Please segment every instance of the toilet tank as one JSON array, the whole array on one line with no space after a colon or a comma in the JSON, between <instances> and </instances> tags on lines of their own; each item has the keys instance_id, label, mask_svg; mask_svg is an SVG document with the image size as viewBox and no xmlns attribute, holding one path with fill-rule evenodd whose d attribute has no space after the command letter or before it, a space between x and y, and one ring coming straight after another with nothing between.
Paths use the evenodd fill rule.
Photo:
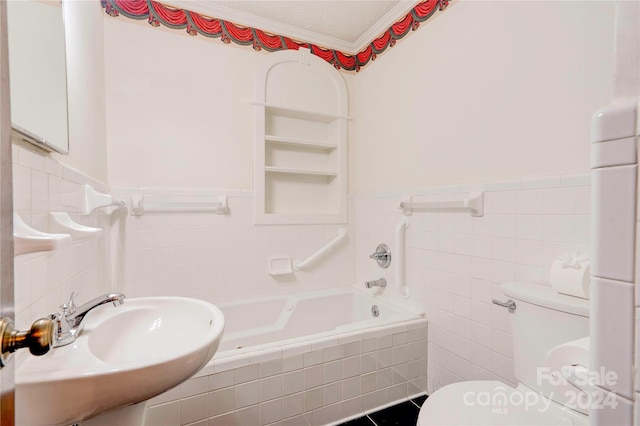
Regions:
<instances>
[{"instance_id":1,"label":"toilet tank","mask_svg":"<svg viewBox=\"0 0 640 426\"><path fill-rule=\"evenodd\" d=\"M553 288L536 284L516 282L504 284L500 287L505 295L516 302L516 310L510 313L513 342L514 375L519 382L543 394L560 403L564 403L557 387L553 387L546 381L541 379L544 375L539 368L545 366L547 353L556 346L581 338L589 336L589 300L557 293Z\"/></svg>"}]
</instances>

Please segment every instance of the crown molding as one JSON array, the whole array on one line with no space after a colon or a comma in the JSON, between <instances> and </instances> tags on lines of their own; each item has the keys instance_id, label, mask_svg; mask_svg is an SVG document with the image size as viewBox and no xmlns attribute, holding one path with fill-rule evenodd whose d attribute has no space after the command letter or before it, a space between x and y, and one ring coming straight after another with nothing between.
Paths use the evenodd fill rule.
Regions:
<instances>
[{"instance_id":1,"label":"crown molding","mask_svg":"<svg viewBox=\"0 0 640 426\"><path fill-rule=\"evenodd\" d=\"M107 15L114 17L122 15L135 20L146 19L152 27L165 26L176 30L185 29L190 36L201 35L212 38L219 38L224 43L228 44L232 42L239 45L250 46L256 51L265 50L269 51L309 49L311 53L332 64L335 68L358 72L362 68L411 31L419 28L421 23L427 20L438 10L443 11L447 6L450 0L424 0L418 3L400 19L394 21L392 25L369 43L359 52L350 54L343 51L322 47L314 42L285 35L244 24L240 25L225 18L208 16L209 12L214 15L218 9L205 12L187 9L198 3L193 0L177 0L171 5L152 0L100 0ZM250 14L242 13L233 18L237 22L252 22L247 18ZM267 24L272 21L265 19L263 23Z\"/></svg>"},{"instance_id":2,"label":"crown molding","mask_svg":"<svg viewBox=\"0 0 640 426\"><path fill-rule=\"evenodd\" d=\"M345 53L352 54L358 53L355 49L356 43L350 43L340 39L310 31L287 24L281 23L249 13L213 3L194 0L174 0L164 1L162 2L169 6L193 11L205 15L232 22L236 24L254 28L259 28L264 31L273 34L282 35L301 42L310 43L326 48L337 50ZM389 26L383 27L376 24L376 28L380 27L377 33L378 34L386 30ZM396 20L402 17L398 14ZM410 6L405 13L411 9ZM368 40L369 43L373 37ZM403 2L407 0L399 0Z\"/></svg>"},{"instance_id":3,"label":"crown molding","mask_svg":"<svg viewBox=\"0 0 640 426\"><path fill-rule=\"evenodd\" d=\"M364 33L353 43L351 43L351 51L344 53L356 54L360 52L368 46L371 42L373 40L386 31L395 23L400 19L404 18L421 0L399 0L397 4L391 9L368 30Z\"/></svg>"},{"instance_id":4,"label":"crown molding","mask_svg":"<svg viewBox=\"0 0 640 426\"><path fill-rule=\"evenodd\" d=\"M286 36L298 41L315 44L322 47L336 50L347 54L354 55L366 48L370 42L407 14L418 4L421 0L400 0L380 19L354 42L348 42L344 40L275 21L249 13L213 3L194 0L170 0L164 4L179 8L194 11L201 14L218 18L248 27L259 28L270 33Z\"/></svg>"}]
</instances>

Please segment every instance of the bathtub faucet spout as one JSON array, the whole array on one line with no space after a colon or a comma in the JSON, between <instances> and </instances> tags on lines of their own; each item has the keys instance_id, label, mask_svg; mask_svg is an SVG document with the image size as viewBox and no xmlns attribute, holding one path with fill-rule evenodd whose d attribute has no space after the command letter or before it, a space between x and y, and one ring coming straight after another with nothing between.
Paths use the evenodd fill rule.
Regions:
<instances>
[{"instance_id":1,"label":"bathtub faucet spout","mask_svg":"<svg viewBox=\"0 0 640 426\"><path fill-rule=\"evenodd\" d=\"M379 278L381 279L370 281L366 281L365 284L366 288L379 287L383 288L386 287L387 283L386 279L384 278Z\"/></svg>"},{"instance_id":2,"label":"bathtub faucet spout","mask_svg":"<svg viewBox=\"0 0 640 426\"><path fill-rule=\"evenodd\" d=\"M124 304L125 295L118 293L111 293L100 296L80 306L75 305L74 298L77 293L73 292L68 303L61 306L62 312L51 314L50 319L54 321L55 327L55 334L53 347L63 346L72 343L78 336L81 332L84 326L83 321L87 313L96 308L105 304L111 303L115 306Z\"/></svg>"}]
</instances>

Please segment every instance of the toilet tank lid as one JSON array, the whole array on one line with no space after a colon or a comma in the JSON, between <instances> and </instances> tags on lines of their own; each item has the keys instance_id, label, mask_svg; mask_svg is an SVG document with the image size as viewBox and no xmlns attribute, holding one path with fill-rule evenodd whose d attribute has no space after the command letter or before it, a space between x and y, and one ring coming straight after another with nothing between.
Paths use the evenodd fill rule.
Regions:
<instances>
[{"instance_id":1,"label":"toilet tank lid","mask_svg":"<svg viewBox=\"0 0 640 426\"><path fill-rule=\"evenodd\" d=\"M589 317L589 300L567 295L561 294L549 286L523 282L502 283L501 288L505 295L514 299L534 304L556 310L586 317Z\"/></svg>"}]
</instances>

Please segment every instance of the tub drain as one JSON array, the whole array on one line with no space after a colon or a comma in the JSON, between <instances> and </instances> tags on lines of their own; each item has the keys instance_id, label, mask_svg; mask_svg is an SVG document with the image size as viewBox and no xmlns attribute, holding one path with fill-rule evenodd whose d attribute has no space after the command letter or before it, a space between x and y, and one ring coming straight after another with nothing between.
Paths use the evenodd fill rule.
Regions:
<instances>
[{"instance_id":1,"label":"tub drain","mask_svg":"<svg viewBox=\"0 0 640 426\"><path fill-rule=\"evenodd\" d=\"M379 315L379 307L377 305L373 305L371 308L371 313L373 317L378 317Z\"/></svg>"}]
</instances>

